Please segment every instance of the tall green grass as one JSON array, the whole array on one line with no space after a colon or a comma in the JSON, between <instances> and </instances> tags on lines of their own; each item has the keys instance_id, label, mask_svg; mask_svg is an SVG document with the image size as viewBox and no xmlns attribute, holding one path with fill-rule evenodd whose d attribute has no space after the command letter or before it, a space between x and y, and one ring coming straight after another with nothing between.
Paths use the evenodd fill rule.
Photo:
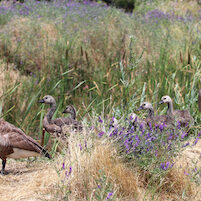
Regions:
<instances>
[{"instance_id":1,"label":"tall green grass","mask_svg":"<svg viewBox=\"0 0 201 201\"><path fill-rule=\"evenodd\" d=\"M43 2L34 3L27 0L25 4L19 4L0 17L2 21L9 19L6 23L2 23L0 35L1 47L0 54L4 62L13 62L18 70L29 78L12 94L5 99L3 107L5 112L14 105L15 107L10 114L6 116L7 120L20 124L28 132L34 132L38 133L41 128L41 121L46 109L37 103L38 99L46 94L52 95L56 98L58 109L55 116L60 115L63 108L69 103L74 104L79 111L79 118L84 118L93 108L99 113L104 109L104 114L117 115L126 115L136 109L143 100L151 101L155 108L160 114L165 112L163 108L158 108L158 103L161 97L167 94L173 98L175 108L188 108L196 121L196 125L200 125L200 115L197 108L197 93L200 86L201 69L200 64L199 46L197 42L201 38L198 26L199 22L195 15L192 21L172 20L155 16L155 12L149 10L142 14L138 12L130 16L113 8L106 8L101 5L82 4L76 3L74 6L57 1L51 3ZM148 17L153 14L152 18Z\"/></svg>"}]
</instances>

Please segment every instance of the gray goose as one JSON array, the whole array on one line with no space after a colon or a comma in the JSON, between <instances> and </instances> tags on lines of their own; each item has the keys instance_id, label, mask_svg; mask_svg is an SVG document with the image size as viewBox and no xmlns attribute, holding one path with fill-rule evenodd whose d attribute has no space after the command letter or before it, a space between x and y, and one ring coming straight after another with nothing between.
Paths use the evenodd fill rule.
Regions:
<instances>
[{"instance_id":1,"label":"gray goose","mask_svg":"<svg viewBox=\"0 0 201 201\"><path fill-rule=\"evenodd\" d=\"M162 97L160 102L158 103L160 104L167 103L168 107L167 111L167 115L168 115L173 118L174 116L175 120L176 120L180 122L181 126L186 126L190 124L194 123L194 120L192 116L191 116L189 111L187 110L174 110L173 108L173 104L172 99L168 96L167 95Z\"/></svg>"},{"instance_id":2,"label":"gray goose","mask_svg":"<svg viewBox=\"0 0 201 201\"><path fill-rule=\"evenodd\" d=\"M51 96L49 95L47 95L42 98L44 99L39 100L39 103L43 103L51 105L50 106L50 109L49 107L48 111L43 120L43 128L42 140L41 144L43 145L44 141L44 136L45 130L51 134L55 135L56 133L56 136L61 136L62 131L62 127L66 125L69 126L74 125L81 129L79 123L77 123L77 121L70 118L61 117L56 119L52 120L52 117L56 109L56 103L55 99Z\"/></svg>"},{"instance_id":3,"label":"gray goose","mask_svg":"<svg viewBox=\"0 0 201 201\"><path fill-rule=\"evenodd\" d=\"M128 116L130 116L129 119L130 117L133 127L134 125L135 131L137 127L142 126L144 128L145 128L147 123L145 123L147 122L138 117L135 113L132 113Z\"/></svg>"},{"instance_id":4,"label":"gray goose","mask_svg":"<svg viewBox=\"0 0 201 201\"><path fill-rule=\"evenodd\" d=\"M164 123L168 124L172 122L172 118L169 116L163 115L155 116L154 114L154 110L152 104L147 102L143 102L137 110L139 111L142 110L148 110L148 115L145 121L148 123L151 122L151 123L155 122L153 123L157 123L159 124Z\"/></svg>"},{"instance_id":5,"label":"gray goose","mask_svg":"<svg viewBox=\"0 0 201 201\"><path fill-rule=\"evenodd\" d=\"M201 91L200 89L198 96L198 102L199 112L201 112Z\"/></svg>"},{"instance_id":6,"label":"gray goose","mask_svg":"<svg viewBox=\"0 0 201 201\"><path fill-rule=\"evenodd\" d=\"M68 105L62 113L68 113L72 116L70 117L73 121L71 124L73 130L80 131L83 129L82 124L82 123L76 120L76 110L74 106L72 105Z\"/></svg>"},{"instance_id":7,"label":"gray goose","mask_svg":"<svg viewBox=\"0 0 201 201\"><path fill-rule=\"evenodd\" d=\"M0 119L0 157L2 160L2 168L0 172L1 174L5 174L6 159L9 158L17 159L20 158L24 158L34 156L44 155L46 157L50 159L51 157L45 149L34 140L34 139L27 135L19 128L2 119Z\"/></svg>"},{"instance_id":8,"label":"gray goose","mask_svg":"<svg viewBox=\"0 0 201 201\"><path fill-rule=\"evenodd\" d=\"M71 115L71 119L76 120L76 110L74 106L72 105L68 105L67 107L66 105L65 111L64 109L63 113L69 113Z\"/></svg>"}]
</instances>

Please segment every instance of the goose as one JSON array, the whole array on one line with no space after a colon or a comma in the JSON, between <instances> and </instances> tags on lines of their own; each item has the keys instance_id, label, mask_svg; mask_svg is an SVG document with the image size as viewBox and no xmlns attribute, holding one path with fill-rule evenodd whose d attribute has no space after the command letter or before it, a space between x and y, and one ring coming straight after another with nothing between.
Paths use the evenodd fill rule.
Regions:
<instances>
[{"instance_id":1,"label":"goose","mask_svg":"<svg viewBox=\"0 0 201 201\"><path fill-rule=\"evenodd\" d=\"M144 110L148 110L148 115L146 119L147 124L148 123L151 122L155 122L160 124L163 123L167 123L167 124L171 123L172 120L171 117L163 115L155 116L154 114L154 110L152 104L148 102L143 102L137 110L137 111Z\"/></svg>"},{"instance_id":2,"label":"goose","mask_svg":"<svg viewBox=\"0 0 201 201\"><path fill-rule=\"evenodd\" d=\"M0 157L2 160L2 168L0 172L2 175L6 174L5 167L7 158L14 158L12 159L24 158L34 156L44 155L46 157L50 159L51 157L45 149L40 145L32 138L24 133L21 129L8 122L3 120L4 119L0 119Z\"/></svg>"},{"instance_id":3,"label":"goose","mask_svg":"<svg viewBox=\"0 0 201 201\"><path fill-rule=\"evenodd\" d=\"M132 127L133 125L135 130L138 128L136 127L140 127L145 128L147 123L145 123L147 122L138 117L136 113L131 113L129 116L130 121L131 119Z\"/></svg>"},{"instance_id":4,"label":"goose","mask_svg":"<svg viewBox=\"0 0 201 201\"><path fill-rule=\"evenodd\" d=\"M66 125L69 126L73 125L80 130L82 129L82 126L77 121L70 118L61 117L56 119L52 120L52 118L57 106L56 107L56 102L54 98L52 96L48 95L47 95L42 98L44 99L39 100L39 103L49 104L50 105L50 109L49 107L48 111L43 120L43 127L42 140L41 144L45 143L44 142L44 136L45 130L51 134L54 135L56 134L57 137L62 135L62 127Z\"/></svg>"},{"instance_id":5,"label":"goose","mask_svg":"<svg viewBox=\"0 0 201 201\"><path fill-rule=\"evenodd\" d=\"M199 92L198 98L198 102L199 112L201 112L201 89Z\"/></svg>"},{"instance_id":6,"label":"goose","mask_svg":"<svg viewBox=\"0 0 201 201\"><path fill-rule=\"evenodd\" d=\"M167 95L162 97L160 102L158 103L160 104L167 103L168 107L167 111L167 115L171 116L169 117L174 117L176 120L180 122L181 126L185 126L194 122L194 120L192 116L191 116L189 111L187 110L174 110L173 108L173 104L172 99L168 96Z\"/></svg>"},{"instance_id":7,"label":"goose","mask_svg":"<svg viewBox=\"0 0 201 201\"><path fill-rule=\"evenodd\" d=\"M70 117L73 121L71 124L71 125L73 129L73 130L80 131L83 129L81 122L77 121L76 118L76 110L74 106L72 105L68 105L62 113L68 113L72 116Z\"/></svg>"},{"instance_id":8,"label":"goose","mask_svg":"<svg viewBox=\"0 0 201 201\"><path fill-rule=\"evenodd\" d=\"M71 119L75 120L76 118L76 110L74 106L72 105L68 105L67 107L66 105L65 111L64 109L63 113L69 113L71 115Z\"/></svg>"}]
</instances>

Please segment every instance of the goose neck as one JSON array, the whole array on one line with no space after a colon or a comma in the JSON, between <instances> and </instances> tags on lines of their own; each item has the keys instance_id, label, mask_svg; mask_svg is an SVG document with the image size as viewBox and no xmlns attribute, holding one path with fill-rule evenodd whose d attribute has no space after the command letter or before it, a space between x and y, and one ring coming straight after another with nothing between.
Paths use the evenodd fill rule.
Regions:
<instances>
[{"instance_id":1,"label":"goose neck","mask_svg":"<svg viewBox=\"0 0 201 201\"><path fill-rule=\"evenodd\" d=\"M47 119L49 123L51 122L54 112L55 114L56 108L56 103L52 103L51 105L50 103L50 108L46 116L47 116Z\"/></svg>"},{"instance_id":2,"label":"goose neck","mask_svg":"<svg viewBox=\"0 0 201 201\"><path fill-rule=\"evenodd\" d=\"M154 116L154 112L153 108L149 108L148 113L148 117L153 118Z\"/></svg>"},{"instance_id":3,"label":"goose neck","mask_svg":"<svg viewBox=\"0 0 201 201\"><path fill-rule=\"evenodd\" d=\"M168 107L167 114L169 115L173 115L173 104L171 100L169 103L168 101Z\"/></svg>"},{"instance_id":4,"label":"goose neck","mask_svg":"<svg viewBox=\"0 0 201 201\"><path fill-rule=\"evenodd\" d=\"M69 114L71 114L71 118L75 120L76 118L76 113L77 112L73 111Z\"/></svg>"}]
</instances>

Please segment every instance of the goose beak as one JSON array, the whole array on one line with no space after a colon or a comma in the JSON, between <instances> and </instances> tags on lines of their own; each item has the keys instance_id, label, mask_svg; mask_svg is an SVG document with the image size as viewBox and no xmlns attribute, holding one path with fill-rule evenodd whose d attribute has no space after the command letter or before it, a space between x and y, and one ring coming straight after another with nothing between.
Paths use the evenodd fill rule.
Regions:
<instances>
[{"instance_id":1,"label":"goose beak","mask_svg":"<svg viewBox=\"0 0 201 201\"><path fill-rule=\"evenodd\" d=\"M44 99L40 99L39 102L40 103L45 103Z\"/></svg>"},{"instance_id":2,"label":"goose beak","mask_svg":"<svg viewBox=\"0 0 201 201\"><path fill-rule=\"evenodd\" d=\"M159 103L159 104L163 104L164 103L162 99Z\"/></svg>"},{"instance_id":3,"label":"goose beak","mask_svg":"<svg viewBox=\"0 0 201 201\"><path fill-rule=\"evenodd\" d=\"M138 111L142 110L143 109L141 105L137 110Z\"/></svg>"},{"instance_id":4,"label":"goose beak","mask_svg":"<svg viewBox=\"0 0 201 201\"><path fill-rule=\"evenodd\" d=\"M66 113L65 109L62 113Z\"/></svg>"}]
</instances>

